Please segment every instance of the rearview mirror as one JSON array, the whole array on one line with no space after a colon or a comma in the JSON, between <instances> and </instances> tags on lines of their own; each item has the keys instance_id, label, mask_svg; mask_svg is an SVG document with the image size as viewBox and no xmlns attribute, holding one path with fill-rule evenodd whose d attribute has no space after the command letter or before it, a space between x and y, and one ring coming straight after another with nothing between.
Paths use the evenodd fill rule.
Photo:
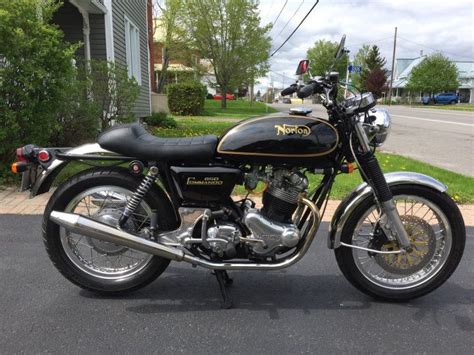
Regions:
<instances>
[{"instance_id":1,"label":"rearview mirror","mask_svg":"<svg viewBox=\"0 0 474 355\"><path fill-rule=\"evenodd\" d=\"M345 52L345 47L344 49L346 36L345 33L342 37L336 52L335 55L335 61L338 61L342 56Z\"/></svg>"},{"instance_id":2,"label":"rearview mirror","mask_svg":"<svg viewBox=\"0 0 474 355\"><path fill-rule=\"evenodd\" d=\"M301 60L299 63L299 64L296 71L296 75L301 75L305 74L308 70L309 66L309 60Z\"/></svg>"}]
</instances>

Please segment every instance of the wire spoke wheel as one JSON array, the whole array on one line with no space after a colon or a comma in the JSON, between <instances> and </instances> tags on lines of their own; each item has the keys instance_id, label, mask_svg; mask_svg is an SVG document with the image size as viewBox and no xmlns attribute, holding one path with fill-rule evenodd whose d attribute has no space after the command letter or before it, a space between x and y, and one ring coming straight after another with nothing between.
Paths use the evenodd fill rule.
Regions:
<instances>
[{"instance_id":1,"label":"wire spoke wheel","mask_svg":"<svg viewBox=\"0 0 474 355\"><path fill-rule=\"evenodd\" d=\"M409 289L422 285L437 275L446 262L451 250L453 237L448 218L436 204L420 196L410 195L397 195L395 199L396 206L411 243L412 248L411 252L396 254L379 254L358 249L352 249L352 255L356 266L363 276L373 283L383 288L397 290ZM352 244L367 248L384 251L399 251L396 241L388 239L379 226L380 213L373 204L362 216L357 223L352 238Z\"/></svg>"},{"instance_id":2,"label":"wire spoke wheel","mask_svg":"<svg viewBox=\"0 0 474 355\"><path fill-rule=\"evenodd\" d=\"M61 244L67 256L76 267L91 276L102 279L117 280L130 277L144 269L152 261L153 255L134 250L127 247L70 232L61 226L60 231ZM109 225L116 226L124 208L127 202L133 195L133 191L117 186L98 186L86 190L79 194L66 205L65 212L80 214ZM138 234L150 225L151 207L143 200L136 211L128 220L123 229L131 233Z\"/></svg>"}]
</instances>

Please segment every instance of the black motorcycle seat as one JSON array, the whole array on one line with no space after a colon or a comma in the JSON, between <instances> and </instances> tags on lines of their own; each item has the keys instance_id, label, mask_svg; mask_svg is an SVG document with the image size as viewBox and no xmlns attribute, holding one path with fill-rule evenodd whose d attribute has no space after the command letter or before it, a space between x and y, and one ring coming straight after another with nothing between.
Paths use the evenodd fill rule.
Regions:
<instances>
[{"instance_id":1,"label":"black motorcycle seat","mask_svg":"<svg viewBox=\"0 0 474 355\"><path fill-rule=\"evenodd\" d=\"M147 132L145 128L136 122L132 124L117 125L110 128L99 135L98 140L99 145L104 149L123 155L149 161L199 161L208 160L214 156L218 140L217 136L212 135L191 137L167 138L157 137Z\"/></svg>"}]
</instances>

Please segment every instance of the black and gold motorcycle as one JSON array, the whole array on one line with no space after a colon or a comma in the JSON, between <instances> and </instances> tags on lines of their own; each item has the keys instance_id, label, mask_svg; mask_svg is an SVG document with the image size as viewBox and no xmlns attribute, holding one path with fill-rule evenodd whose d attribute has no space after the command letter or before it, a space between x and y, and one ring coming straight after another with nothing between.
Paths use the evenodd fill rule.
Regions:
<instances>
[{"instance_id":1,"label":"black and gold motorcycle","mask_svg":"<svg viewBox=\"0 0 474 355\"><path fill-rule=\"evenodd\" d=\"M223 308L232 306L226 288L232 281L226 272L230 270L278 270L295 264L305 255L315 237L333 184L338 174L351 172L355 162L364 182L341 202L332 219L328 239L328 248L333 249L342 274L358 289L374 297L395 301L412 299L429 293L445 282L455 270L461 258L465 243L465 226L458 207L446 192L447 187L431 177L416 173L402 172L383 174L374 153L375 148L383 144L390 131L391 120L387 111L374 108L375 101L371 93L356 94L347 99L338 97L339 74L331 71L325 77L314 77L304 86L296 83L283 91L286 95L296 93L301 98L319 94L330 117L326 120L310 116L300 111L293 115L272 115L242 121L219 137L209 136L178 138L156 138L138 124L115 126L99 135L98 144L89 144L71 149L59 148L52 149L28 145L18 149L14 170L23 174L22 187L34 196L48 191L57 174L71 161L102 162L102 165L75 174L55 190L45 210L43 222L43 238L49 256L59 271L74 284L89 290L104 293L123 293L144 287L164 272L171 260L183 262L214 270L223 296ZM266 184L260 209L247 197L236 201L230 197L235 185L243 185L247 191L253 191L260 181ZM309 187L308 174L320 175L319 185ZM300 61L297 75L307 74L308 61ZM339 60L344 50L344 36L334 59Z\"/></svg>"}]
</instances>

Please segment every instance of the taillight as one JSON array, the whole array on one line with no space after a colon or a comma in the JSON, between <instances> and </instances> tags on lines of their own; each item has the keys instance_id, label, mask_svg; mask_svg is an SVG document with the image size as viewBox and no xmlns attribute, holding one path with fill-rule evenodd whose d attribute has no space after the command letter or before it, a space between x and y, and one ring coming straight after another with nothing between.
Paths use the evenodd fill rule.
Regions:
<instances>
[{"instance_id":1,"label":"taillight","mask_svg":"<svg viewBox=\"0 0 474 355\"><path fill-rule=\"evenodd\" d=\"M16 151L17 160L21 162L21 161L25 162L29 160L24 156L24 147L18 147Z\"/></svg>"},{"instance_id":2,"label":"taillight","mask_svg":"<svg viewBox=\"0 0 474 355\"><path fill-rule=\"evenodd\" d=\"M51 157L48 151L46 150L41 150L37 155L38 160L40 160L42 162L47 162L49 161Z\"/></svg>"}]
</instances>

